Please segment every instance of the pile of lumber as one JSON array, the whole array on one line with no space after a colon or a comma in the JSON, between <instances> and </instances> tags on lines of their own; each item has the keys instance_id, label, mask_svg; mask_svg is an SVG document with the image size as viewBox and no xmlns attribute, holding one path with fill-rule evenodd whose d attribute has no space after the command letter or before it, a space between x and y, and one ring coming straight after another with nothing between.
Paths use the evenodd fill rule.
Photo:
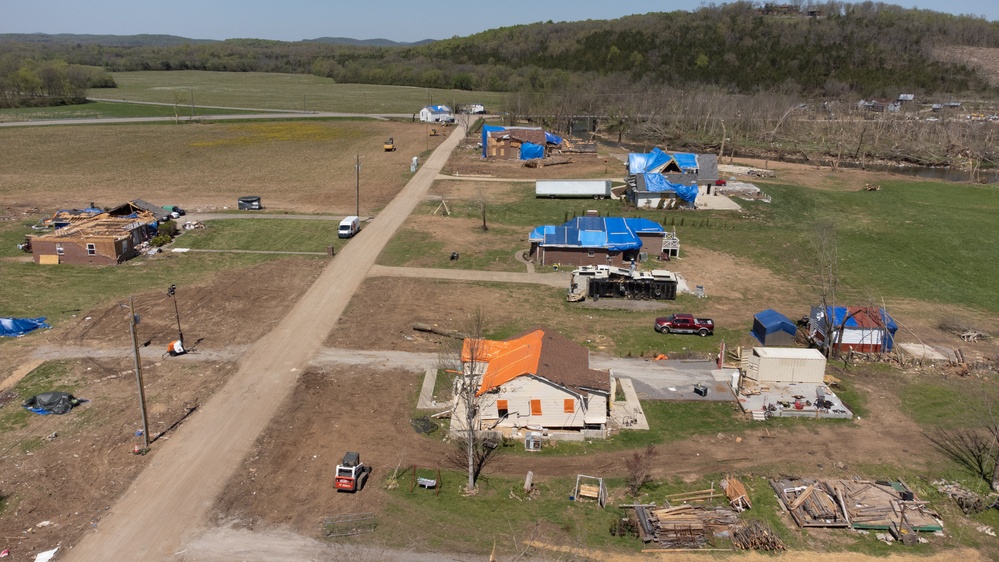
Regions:
<instances>
[{"instance_id":1,"label":"pile of lumber","mask_svg":"<svg viewBox=\"0 0 999 562\"><path fill-rule=\"evenodd\" d=\"M751 509L752 505L750 501L744 485L736 478L729 477L722 481L722 486L725 490L731 506L739 512L746 510Z\"/></svg>"},{"instance_id":2,"label":"pile of lumber","mask_svg":"<svg viewBox=\"0 0 999 562\"><path fill-rule=\"evenodd\" d=\"M780 552L786 550L786 546L776 533L768 526L759 521L752 521L746 525L736 528L732 535L733 544L744 550L761 550L775 552Z\"/></svg>"},{"instance_id":3,"label":"pile of lumber","mask_svg":"<svg viewBox=\"0 0 999 562\"><path fill-rule=\"evenodd\" d=\"M689 492L667 495L665 498L668 504L683 503L700 502L721 497L721 491L712 488Z\"/></svg>"},{"instance_id":4,"label":"pile of lumber","mask_svg":"<svg viewBox=\"0 0 999 562\"><path fill-rule=\"evenodd\" d=\"M638 510L640 528L647 531L646 542L656 541L664 549L692 548L703 548L714 535L727 531L737 522L738 513L729 508L686 505L670 506ZM641 520L643 514L646 520Z\"/></svg>"}]
</instances>

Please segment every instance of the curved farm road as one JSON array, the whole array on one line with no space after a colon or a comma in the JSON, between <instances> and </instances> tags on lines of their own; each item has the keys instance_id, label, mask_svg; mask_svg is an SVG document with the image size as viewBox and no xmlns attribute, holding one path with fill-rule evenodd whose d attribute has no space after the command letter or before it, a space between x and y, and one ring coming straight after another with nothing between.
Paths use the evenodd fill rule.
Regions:
<instances>
[{"instance_id":1,"label":"curved farm road","mask_svg":"<svg viewBox=\"0 0 999 562\"><path fill-rule=\"evenodd\" d=\"M172 560L178 548L205 523L211 504L281 404L293 391L298 373L305 368L313 355L318 351L386 243L429 190L433 180L464 134L452 134L430 157L401 193L330 263L310 289L269 335L260 339L243 357L237 374L167 442L156 445L148 465L92 533L87 535L64 558L79 561L110 560Z\"/></svg>"}]
</instances>

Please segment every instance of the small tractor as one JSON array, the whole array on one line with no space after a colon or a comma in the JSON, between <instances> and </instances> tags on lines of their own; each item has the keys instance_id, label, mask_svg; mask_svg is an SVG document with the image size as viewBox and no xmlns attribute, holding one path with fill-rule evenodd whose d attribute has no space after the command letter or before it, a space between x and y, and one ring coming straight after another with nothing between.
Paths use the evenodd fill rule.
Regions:
<instances>
[{"instance_id":1,"label":"small tractor","mask_svg":"<svg viewBox=\"0 0 999 562\"><path fill-rule=\"evenodd\" d=\"M384 142L383 147L385 152L394 152L396 149L394 142L394 137L389 137L387 141Z\"/></svg>"},{"instance_id":2,"label":"small tractor","mask_svg":"<svg viewBox=\"0 0 999 562\"><path fill-rule=\"evenodd\" d=\"M340 464L336 465L335 486L337 492L355 492L362 489L370 472L370 468L365 466L360 460L359 453L355 452L347 452L344 456Z\"/></svg>"}]
</instances>

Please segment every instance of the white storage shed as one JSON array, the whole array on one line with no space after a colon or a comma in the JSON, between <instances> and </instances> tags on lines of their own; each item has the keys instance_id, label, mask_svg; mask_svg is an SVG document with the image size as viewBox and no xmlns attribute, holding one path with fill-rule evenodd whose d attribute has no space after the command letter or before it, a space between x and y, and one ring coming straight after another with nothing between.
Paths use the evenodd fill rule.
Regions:
<instances>
[{"instance_id":1,"label":"white storage shed","mask_svg":"<svg viewBox=\"0 0 999 562\"><path fill-rule=\"evenodd\" d=\"M744 366L744 376L761 384L778 383L796 383L823 384L826 362L826 358L818 349L767 347L754 347Z\"/></svg>"}]
</instances>

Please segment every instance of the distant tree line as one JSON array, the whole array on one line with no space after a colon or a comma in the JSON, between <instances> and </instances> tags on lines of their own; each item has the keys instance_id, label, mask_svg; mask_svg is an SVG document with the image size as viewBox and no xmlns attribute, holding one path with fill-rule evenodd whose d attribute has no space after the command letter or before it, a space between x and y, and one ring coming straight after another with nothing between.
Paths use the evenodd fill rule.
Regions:
<instances>
[{"instance_id":1,"label":"distant tree line","mask_svg":"<svg viewBox=\"0 0 999 562\"><path fill-rule=\"evenodd\" d=\"M0 52L15 50L38 60L59 58L71 64L96 66L112 71L161 70L309 73L344 83L365 83L473 90L524 92L555 91L609 78L623 90L640 90L662 86L688 88L703 85L738 94L770 92L808 96L894 96L903 91L917 94L987 92L989 84L971 67L937 61L934 50L946 46L999 47L999 25L976 17L952 15L873 2L851 4L835 1L809 5L820 17L765 15L762 3L742 1L719 6L709 5L692 12L655 13L612 20L520 25L408 48L337 45L319 41L286 42L248 39L178 44L161 39L144 45L56 41L0 41Z\"/></svg>"}]
</instances>

